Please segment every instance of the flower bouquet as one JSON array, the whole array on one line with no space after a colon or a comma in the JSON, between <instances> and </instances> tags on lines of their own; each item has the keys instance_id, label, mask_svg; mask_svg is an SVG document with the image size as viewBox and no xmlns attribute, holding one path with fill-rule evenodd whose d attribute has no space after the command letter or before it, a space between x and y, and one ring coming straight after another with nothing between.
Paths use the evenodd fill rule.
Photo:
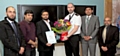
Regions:
<instances>
[{"instance_id":1,"label":"flower bouquet","mask_svg":"<svg viewBox=\"0 0 120 56\"><path fill-rule=\"evenodd\" d=\"M65 19L66 20L60 19L57 21L55 21L54 26L53 28L52 26L52 30L56 32L58 34L60 34L60 39L61 41L65 38L63 37L68 35L68 30L70 30L71 26L71 25L70 21Z\"/></svg>"}]
</instances>

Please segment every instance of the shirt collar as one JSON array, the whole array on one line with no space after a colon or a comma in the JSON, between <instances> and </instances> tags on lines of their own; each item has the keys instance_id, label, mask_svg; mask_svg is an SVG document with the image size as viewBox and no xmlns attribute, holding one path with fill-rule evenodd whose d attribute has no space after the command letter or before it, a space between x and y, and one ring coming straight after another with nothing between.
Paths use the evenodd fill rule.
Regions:
<instances>
[{"instance_id":1,"label":"shirt collar","mask_svg":"<svg viewBox=\"0 0 120 56\"><path fill-rule=\"evenodd\" d=\"M87 15L85 16L91 18L93 16L91 15L87 16L89 15Z\"/></svg>"},{"instance_id":2,"label":"shirt collar","mask_svg":"<svg viewBox=\"0 0 120 56\"><path fill-rule=\"evenodd\" d=\"M86 18L90 18L89 19L93 16L92 15L88 15L90 16L86 15Z\"/></svg>"},{"instance_id":3,"label":"shirt collar","mask_svg":"<svg viewBox=\"0 0 120 56\"><path fill-rule=\"evenodd\" d=\"M14 22L12 21L7 18L7 21L10 23Z\"/></svg>"},{"instance_id":4,"label":"shirt collar","mask_svg":"<svg viewBox=\"0 0 120 56\"><path fill-rule=\"evenodd\" d=\"M71 16L76 12L71 12L73 13L69 14Z\"/></svg>"},{"instance_id":5,"label":"shirt collar","mask_svg":"<svg viewBox=\"0 0 120 56\"><path fill-rule=\"evenodd\" d=\"M50 21L48 18L48 24ZM47 22L46 20L44 20L42 21Z\"/></svg>"}]
</instances>

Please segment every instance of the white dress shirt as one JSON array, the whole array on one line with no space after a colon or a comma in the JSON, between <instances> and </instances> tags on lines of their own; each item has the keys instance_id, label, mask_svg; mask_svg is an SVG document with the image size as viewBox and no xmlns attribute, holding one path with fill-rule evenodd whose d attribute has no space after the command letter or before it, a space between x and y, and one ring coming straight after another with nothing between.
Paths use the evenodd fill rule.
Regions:
<instances>
[{"instance_id":1,"label":"white dress shirt","mask_svg":"<svg viewBox=\"0 0 120 56\"><path fill-rule=\"evenodd\" d=\"M51 31L50 20L46 21L47 20L43 20L46 24L50 31Z\"/></svg>"},{"instance_id":2,"label":"white dress shirt","mask_svg":"<svg viewBox=\"0 0 120 56\"><path fill-rule=\"evenodd\" d=\"M72 13L67 15L64 19L70 20L69 19L69 15L73 16L72 17L70 21L71 23L71 29L67 32L69 33L74 29L74 25L78 25L79 26L78 30L72 35L80 34L81 32L81 24L82 24L81 20L81 16L79 15L75 15L75 12Z\"/></svg>"},{"instance_id":3,"label":"white dress shirt","mask_svg":"<svg viewBox=\"0 0 120 56\"><path fill-rule=\"evenodd\" d=\"M87 17L90 21L90 19L92 16L93 15L88 15L90 16L86 15L86 19Z\"/></svg>"}]
</instances>

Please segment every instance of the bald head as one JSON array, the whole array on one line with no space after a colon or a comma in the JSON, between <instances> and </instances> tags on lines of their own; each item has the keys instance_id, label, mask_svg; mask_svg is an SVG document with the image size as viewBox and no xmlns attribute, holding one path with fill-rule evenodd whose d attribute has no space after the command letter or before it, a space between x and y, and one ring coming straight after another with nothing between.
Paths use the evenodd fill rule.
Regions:
<instances>
[{"instance_id":1,"label":"bald head","mask_svg":"<svg viewBox=\"0 0 120 56\"><path fill-rule=\"evenodd\" d=\"M74 10L75 8L73 3L68 3L67 8L68 12L70 13L74 12Z\"/></svg>"},{"instance_id":2,"label":"bald head","mask_svg":"<svg viewBox=\"0 0 120 56\"><path fill-rule=\"evenodd\" d=\"M112 19L109 17L105 17L104 21L104 25L106 25L107 26L112 24Z\"/></svg>"},{"instance_id":3,"label":"bald head","mask_svg":"<svg viewBox=\"0 0 120 56\"><path fill-rule=\"evenodd\" d=\"M7 18L13 21L15 20L16 14L15 8L12 6L10 6L6 8L6 14Z\"/></svg>"}]
</instances>

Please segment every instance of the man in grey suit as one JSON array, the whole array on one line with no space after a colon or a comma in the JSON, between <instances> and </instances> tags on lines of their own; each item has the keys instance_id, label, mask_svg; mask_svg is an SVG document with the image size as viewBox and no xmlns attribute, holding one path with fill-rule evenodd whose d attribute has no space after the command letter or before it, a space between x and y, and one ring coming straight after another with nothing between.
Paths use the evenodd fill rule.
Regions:
<instances>
[{"instance_id":1,"label":"man in grey suit","mask_svg":"<svg viewBox=\"0 0 120 56\"><path fill-rule=\"evenodd\" d=\"M97 37L96 36L100 25L99 20L99 18L97 16L93 15L92 16L93 10L94 9L90 7L86 7L85 10L86 15L84 16L82 16L82 25L81 34L82 40L81 38L82 50L82 55L84 56L88 56L88 48L90 51L90 56L95 56L95 52L97 40Z\"/></svg>"}]
</instances>

